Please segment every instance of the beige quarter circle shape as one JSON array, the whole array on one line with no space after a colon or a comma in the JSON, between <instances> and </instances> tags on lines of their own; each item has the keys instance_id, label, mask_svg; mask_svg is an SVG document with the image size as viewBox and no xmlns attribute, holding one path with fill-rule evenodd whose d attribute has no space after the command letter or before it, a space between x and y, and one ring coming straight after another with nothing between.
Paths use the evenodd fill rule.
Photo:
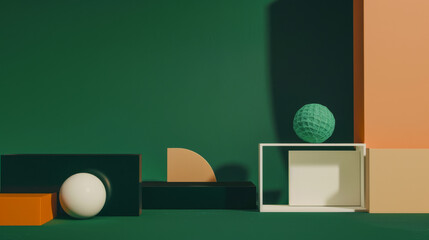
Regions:
<instances>
[{"instance_id":1,"label":"beige quarter circle shape","mask_svg":"<svg viewBox=\"0 0 429 240\"><path fill-rule=\"evenodd\" d=\"M181 148L167 148L167 182L216 182L216 178L213 170L209 164L202 156L195 152L187 149Z\"/></svg>"}]
</instances>

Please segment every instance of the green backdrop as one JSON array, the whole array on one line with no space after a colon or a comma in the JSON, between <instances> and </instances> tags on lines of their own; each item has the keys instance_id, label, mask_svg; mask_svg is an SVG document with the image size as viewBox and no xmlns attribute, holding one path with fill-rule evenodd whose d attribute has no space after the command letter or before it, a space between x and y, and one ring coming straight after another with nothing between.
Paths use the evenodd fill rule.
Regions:
<instances>
[{"instance_id":1,"label":"green backdrop","mask_svg":"<svg viewBox=\"0 0 429 240\"><path fill-rule=\"evenodd\" d=\"M353 142L353 115L352 0L115 0L0 0L0 153L141 153L143 157L143 180L166 180L166 147L184 147L198 152L211 163L219 180L250 180L257 184L258 142L300 142L292 130L293 115L303 104L317 102L328 106L336 118L336 130L328 142ZM72 239L81 238L104 239L176 239L346 239L428 239L428 218L426 214L304 213L262 213L245 211L175 210L144 210L140 217L98 217L85 221L56 219L41 227L0 227L0 239ZM287 153L277 148L267 148L265 158L265 199L278 203L287 202Z\"/></svg>"},{"instance_id":2,"label":"green backdrop","mask_svg":"<svg viewBox=\"0 0 429 240\"><path fill-rule=\"evenodd\" d=\"M170 1L148 0L137 1L45 0L36 1L4 0L0 2L0 150L1 154L24 153L143 153L143 180L166 180L166 148L181 147L196 151L208 160L220 181L239 180L250 180L257 184L258 144L262 142L301 142L292 131L293 114L303 105L310 102L317 102L327 105L336 116L337 128L330 142L353 142L352 90L352 0L327 2L287 0L276 1L270 0L220 0L214 1L202 0ZM269 154L266 169L267 191L283 191L288 187L284 153L273 149Z\"/></svg>"}]
</instances>

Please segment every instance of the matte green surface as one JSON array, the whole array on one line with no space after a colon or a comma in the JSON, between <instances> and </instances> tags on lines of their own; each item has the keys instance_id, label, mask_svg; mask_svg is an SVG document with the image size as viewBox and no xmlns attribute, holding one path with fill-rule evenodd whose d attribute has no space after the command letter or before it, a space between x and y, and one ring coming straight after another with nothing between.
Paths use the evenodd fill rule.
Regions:
<instances>
[{"instance_id":1,"label":"matte green surface","mask_svg":"<svg viewBox=\"0 0 429 240\"><path fill-rule=\"evenodd\" d=\"M98 0L39 0L1 0L0 6L0 150L2 154L25 153L141 153L143 157L143 180L166 180L166 147L184 147L195 151L209 160L219 181L234 181L249 180L257 184L258 142L301 142L292 129L293 115L303 104L316 101L329 107L337 119L337 129L328 142L353 142L352 53L352 1L284 0L233 0L171 0L167 1L147 0L102 1ZM279 172L265 175L267 182L275 182L274 186L268 185L267 189L274 188L282 202L287 201L287 175L284 170L287 165L287 156L276 148L271 168Z\"/></svg>"},{"instance_id":2,"label":"matte green surface","mask_svg":"<svg viewBox=\"0 0 429 240\"><path fill-rule=\"evenodd\" d=\"M239 211L215 210L207 211L185 210L145 210L140 217L99 217L88 220L54 220L41 227L0 227L0 239L5 240L34 239L165 239L196 239L200 240L219 239L280 239L307 239L311 240L320 239L337 239L341 240L364 239L429 239L429 217L425 215L388 215L384 214L374 215L363 213L265 213Z\"/></svg>"},{"instance_id":3,"label":"matte green surface","mask_svg":"<svg viewBox=\"0 0 429 240\"><path fill-rule=\"evenodd\" d=\"M146 0L142 1L98 1L93 0L71 1L43 0L39 1L1 0L0 5L0 148L1 154L18 153L143 153L143 180L166 180L166 147L181 147L193 150L205 157L216 171L220 171L220 179L249 179L256 183L257 172L258 142L276 142L270 102L269 76L267 66L266 10L272 0L252 1L203 1L199 0L173 1ZM230 174L227 168L232 165L241 169L241 175Z\"/></svg>"}]
</instances>

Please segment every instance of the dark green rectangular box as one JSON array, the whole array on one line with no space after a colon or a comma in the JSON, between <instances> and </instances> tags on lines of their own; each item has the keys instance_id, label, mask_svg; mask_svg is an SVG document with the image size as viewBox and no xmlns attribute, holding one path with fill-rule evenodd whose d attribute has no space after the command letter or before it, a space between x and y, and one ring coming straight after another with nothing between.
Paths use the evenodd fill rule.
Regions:
<instances>
[{"instance_id":1,"label":"dark green rectangular box","mask_svg":"<svg viewBox=\"0 0 429 240\"><path fill-rule=\"evenodd\" d=\"M59 192L62 183L69 177L77 173L84 172L90 173L96 176L102 181L106 188L107 196L106 202L99 215L108 216L138 216L141 212L141 154L11 154L11 155L1 155L1 191L5 193L44 193ZM57 207L59 216L66 216L61 207Z\"/></svg>"},{"instance_id":2,"label":"dark green rectangular box","mask_svg":"<svg viewBox=\"0 0 429 240\"><path fill-rule=\"evenodd\" d=\"M256 209L256 188L254 184L250 182L142 182L142 208L145 209Z\"/></svg>"}]
</instances>

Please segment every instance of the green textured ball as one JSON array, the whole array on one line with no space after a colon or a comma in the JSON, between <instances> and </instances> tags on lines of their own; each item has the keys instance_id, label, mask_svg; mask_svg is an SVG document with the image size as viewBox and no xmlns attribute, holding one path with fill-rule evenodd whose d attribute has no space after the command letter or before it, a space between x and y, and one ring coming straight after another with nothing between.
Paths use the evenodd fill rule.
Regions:
<instances>
[{"instance_id":1,"label":"green textured ball","mask_svg":"<svg viewBox=\"0 0 429 240\"><path fill-rule=\"evenodd\" d=\"M298 110L294 118L293 123L293 128L298 137L304 141L311 143L321 143L327 140L333 133L335 126L335 120L334 116L330 110L326 107L320 104L313 104L307 104Z\"/></svg>"}]
</instances>

